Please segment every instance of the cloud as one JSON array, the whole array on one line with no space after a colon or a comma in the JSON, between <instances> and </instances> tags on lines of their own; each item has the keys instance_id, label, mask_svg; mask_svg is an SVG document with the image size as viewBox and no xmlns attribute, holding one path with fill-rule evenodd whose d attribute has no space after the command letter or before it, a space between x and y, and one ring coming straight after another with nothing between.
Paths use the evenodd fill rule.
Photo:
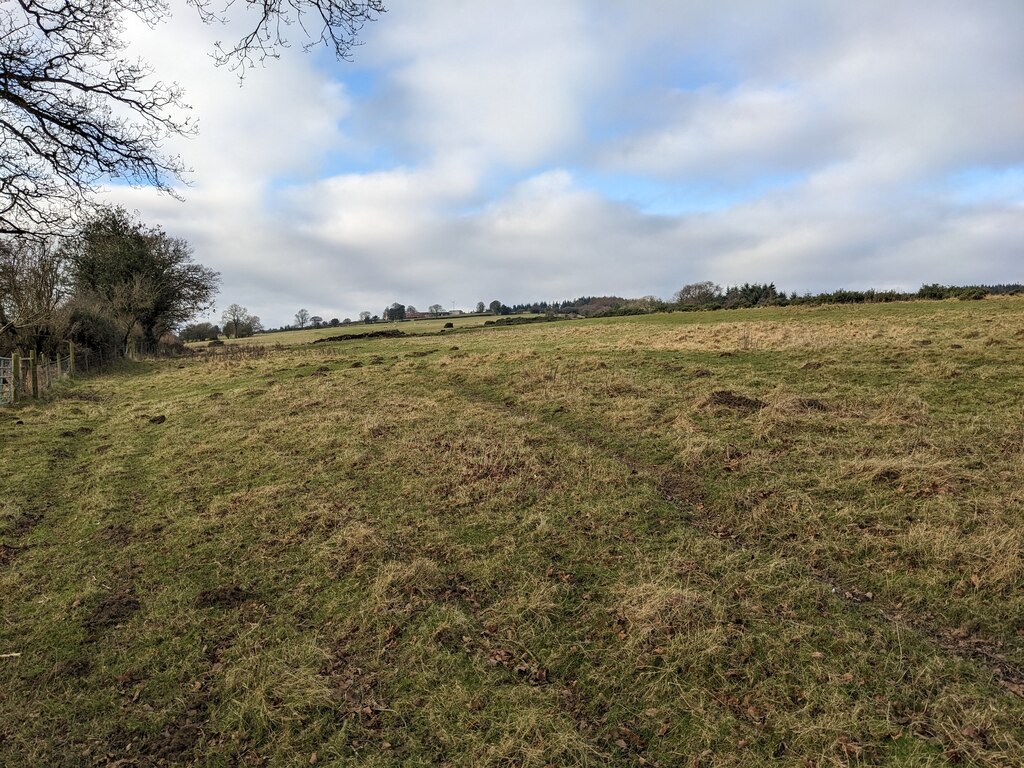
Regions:
<instances>
[{"instance_id":1,"label":"cloud","mask_svg":"<svg viewBox=\"0 0 1024 768\"><path fill-rule=\"evenodd\" d=\"M129 31L162 76L182 81L201 121L201 137L173 145L196 170L184 203L121 187L109 194L195 244L198 260L224 272L222 303L241 302L273 325L288 322L299 305L328 318L379 310L394 300L418 305L566 298L582 294L669 295L683 283L708 278L724 284L761 279L798 291L869 286L914 288L922 282L1021 281L1019 243L1024 241L1024 48L1024 6L1015 0L840 4L792 0L715 4L658 0L627 6L602 0L503 4L394 0L386 17L367 28L352 64L294 50L250 73L244 86L204 56L223 33L185 13L157 32ZM666 202L653 209L630 190L657 188Z\"/></svg>"}]
</instances>

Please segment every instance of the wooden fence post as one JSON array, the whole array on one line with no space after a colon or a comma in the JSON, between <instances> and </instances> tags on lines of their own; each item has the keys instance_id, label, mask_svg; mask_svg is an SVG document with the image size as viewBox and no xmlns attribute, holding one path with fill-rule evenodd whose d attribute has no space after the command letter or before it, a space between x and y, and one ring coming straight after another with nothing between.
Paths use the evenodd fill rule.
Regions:
<instances>
[{"instance_id":1,"label":"wooden fence post","mask_svg":"<svg viewBox=\"0 0 1024 768\"><path fill-rule=\"evenodd\" d=\"M21 383L21 358L16 350L12 354L12 365L11 398L12 403L17 401L18 394Z\"/></svg>"},{"instance_id":2,"label":"wooden fence post","mask_svg":"<svg viewBox=\"0 0 1024 768\"><path fill-rule=\"evenodd\" d=\"M34 349L30 351L30 365L31 387L31 393L33 398L38 398L39 394L38 377L38 367L36 351Z\"/></svg>"},{"instance_id":3,"label":"wooden fence post","mask_svg":"<svg viewBox=\"0 0 1024 768\"><path fill-rule=\"evenodd\" d=\"M68 341L69 361L69 375L73 376L75 372L75 350L73 341Z\"/></svg>"}]
</instances>

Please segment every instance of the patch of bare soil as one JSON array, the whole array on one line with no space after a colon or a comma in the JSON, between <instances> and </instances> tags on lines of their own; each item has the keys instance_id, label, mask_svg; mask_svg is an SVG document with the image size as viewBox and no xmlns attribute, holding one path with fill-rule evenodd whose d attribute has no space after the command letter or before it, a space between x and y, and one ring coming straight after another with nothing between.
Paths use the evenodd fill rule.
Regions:
<instances>
[{"instance_id":1,"label":"patch of bare soil","mask_svg":"<svg viewBox=\"0 0 1024 768\"><path fill-rule=\"evenodd\" d=\"M747 397L743 395L727 390L718 390L711 393L705 401L705 407L724 407L745 412L750 413L763 409L768 404L761 400Z\"/></svg>"},{"instance_id":2,"label":"patch of bare soil","mask_svg":"<svg viewBox=\"0 0 1024 768\"><path fill-rule=\"evenodd\" d=\"M111 524L98 531L95 535L96 539L103 542L117 544L125 544L133 538L133 530L129 527L122 524Z\"/></svg>"},{"instance_id":3,"label":"patch of bare soil","mask_svg":"<svg viewBox=\"0 0 1024 768\"><path fill-rule=\"evenodd\" d=\"M801 370L818 370L822 368L824 364L820 361L808 361L801 366Z\"/></svg>"},{"instance_id":4,"label":"patch of bare soil","mask_svg":"<svg viewBox=\"0 0 1024 768\"><path fill-rule=\"evenodd\" d=\"M163 760L170 760L183 757L192 752L196 745L203 739L203 723L185 719L186 720L167 727L159 734L150 740L144 753L149 757L156 758Z\"/></svg>"},{"instance_id":5,"label":"patch of bare soil","mask_svg":"<svg viewBox=\"0 0 1024 768\"><path fill-rule=\"evenodd\" d=\"M704 378L709 377L713 374L709 369L701 368L697 368L692 373L693 378Z\"/></svg>"},{"instance_id":6,"label":"patch of bare soil","mask_svg":"<svg viewBox=\"0 0 1024 768\"><path fill-rule=\"evenodd\" d=\"M199 592L195 600L195 605L200 608L223 607L233 607L253 598L255 594L238 585L224 585Z\"/></svg>"},{"instance_id":7,"label":"patch of bare soil","mask_svg":"<svg viewBox=\"0 0 1024 768\"><path fill-rule=\"evenodd\" d=\"M24 536L31 532L42 520L42 515L33 511L25 511L14 518L5 534L12 538L16 538Z\"/></svg>"},{"instance_id":8,"label":"patch of bare soil","mask_svg":"<svg viewBox=\"0 0 1024 768\"><path fill-rule=\"evenodd\" d=\"M123 623L141 608L141 603L130 590L111 593L100 600L83 620L83 625L92 635L104 629Z\"/></svg>"},{"instance_id":9,"label":"patch of bare soil","mask_svg":"<svg viewBox=\"0 0 1024 768\"><path fill-rule=\"evenodd\" d=\"M3 566L12 561L16 554L20 551L21 547L12 546L5 543L0 543L0 566Z\"/></svg>"},{"instance_id":10,"label":"patch of bare soil","mask_svg":"<svg viewBox=\"0 0 1024 768\"><path fill-rule=\"evenodd\" d=\"M87 657L76 657L74 658L58 661L50 671L44 677L49 681L58 681L72 679L79 679L87 676L90 672L92 668L92 663Z\"/></svg>"}]
</instances>

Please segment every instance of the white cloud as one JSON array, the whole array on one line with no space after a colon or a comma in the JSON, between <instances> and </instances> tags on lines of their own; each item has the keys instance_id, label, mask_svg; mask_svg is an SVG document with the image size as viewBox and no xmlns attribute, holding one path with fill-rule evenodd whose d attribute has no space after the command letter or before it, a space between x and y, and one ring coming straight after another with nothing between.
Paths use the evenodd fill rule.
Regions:
<instances>
[{"instance_id":1,"label":"white cloud","mask_svg":"<svg viewBox=\"0 0 1024 768\"><path fill-rule=\"evenodd\" d=\"M294 50L250 73L244 87L205 56L222 30L205 27L185 12L168 28L132 34L163 77L181 80L201 122L201 137L174 146L197 171L183 205L141 190L115 189L110 195L195 243L199 260L225 273L222 303L242 302L274 325L287 322L300 305L329 318L379 310L392 301L470 305L497 297L506 302L602 293L670 295L682 282L772 280L786 289L915 286L924 281L1018 281L1024 219L1019 180L1024 170L1024 5L1015 0L963 3L947 0L893 4L737 0L724 4L654 0L630 6L600 0L503 4L396 0L386 16L366 30L354 64L335 64ZM635 181L714 192L715 203L655 216L620 200L618 174Z\"/></svg>"}]
</instances>

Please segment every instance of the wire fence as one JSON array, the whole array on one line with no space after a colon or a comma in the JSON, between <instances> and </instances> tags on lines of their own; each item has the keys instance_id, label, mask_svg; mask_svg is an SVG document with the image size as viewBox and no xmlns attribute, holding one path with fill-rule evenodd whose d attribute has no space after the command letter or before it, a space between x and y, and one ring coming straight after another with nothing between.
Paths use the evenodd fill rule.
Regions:
<instances>
[{"instance_id":1,"label":"wire fence","mask_svg":"<svg viewBox=\"0 0 1024 768\"><path fill-rule=\"evenodd\" d=\"M28 397L37 397L42 393L54 386L57 382L74 374L76 367L75 350L70 344L67 355L57 355L52 360L45 357L38 359L34 352L27 356L14 355L0 359L0 405L6 405Z\"/></svg>"}]
</instances>

